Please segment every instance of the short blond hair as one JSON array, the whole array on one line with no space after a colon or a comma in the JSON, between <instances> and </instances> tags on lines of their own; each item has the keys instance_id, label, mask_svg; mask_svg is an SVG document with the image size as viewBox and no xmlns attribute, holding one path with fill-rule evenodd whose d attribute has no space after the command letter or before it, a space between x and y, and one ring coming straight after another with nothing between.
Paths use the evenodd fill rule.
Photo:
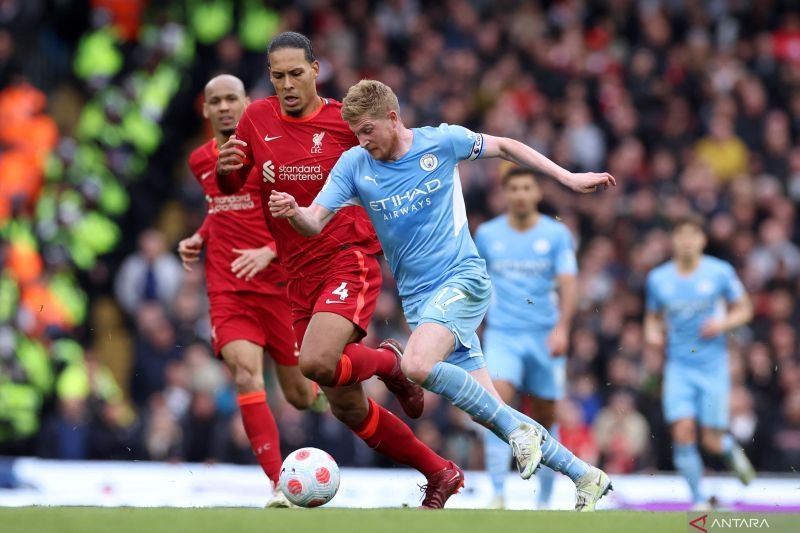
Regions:
<instances>
[{"instance_id":1,"label":"short blond hair","mask_svg":"<svg viewBox=\"0 0 800 533\"><path fill-rule=\"evenodd\" d=\"M342 116L346 122L353 123L365 116L373 118L383 118L391 111L399 111L399 105L397 97L390 87L379 81L365 79L360 81L349 89L343 101Z\"/></svg>"}]
</instances>

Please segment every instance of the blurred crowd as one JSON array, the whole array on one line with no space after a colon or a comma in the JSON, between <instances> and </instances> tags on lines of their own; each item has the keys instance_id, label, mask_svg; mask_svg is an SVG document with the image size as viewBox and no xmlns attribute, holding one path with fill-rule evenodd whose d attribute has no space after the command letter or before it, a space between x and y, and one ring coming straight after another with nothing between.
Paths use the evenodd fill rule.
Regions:
<instances>
[{"instance_id":1,"label":"blurred crowd","mask_svg":"<svg viewBox=\"0 0 800 533\"><path fill-rule=\"evenodd\" d=\"M24 191L0 192L0 389L0 454L37 454L48 457L253 462L228 373L212 358L202 270L183 272L174 251L176 241L198 228L205 213L203 194L184 164L188 151L209 137L199 112L204 81L220 71L240 76L254 98L271 94L263 53L270 36L287 29L310 35L320 62L320 94L340 99L350 85L365 77L381 79L396 90L408 126L456 122L478 131L520 139L572 171L607 170L618 179L618 188L580 197L543 178L544 210L567 224L578 242L580 308L571 334L567 396L557 412L563 443L613 473L671 469L670 439L660 406L663 354L643 346L643 283L648 270L670 258L668 223L692 210L705 215L709 237L708 253L733 263L755 303L754 322L731 335L731 431L760 470L790 472L800 466L800 218L800 13L791 2L696 2L687 0L519 1L316 0L269 8L257 1L214 0L73 2L69 17L35 7L64 2L2 0L0 18L0 115L4 94L24 90L40 96L24 110L28 121L49 115L58 127L33 147L20 146L30 129L0 132L0 169L19 151L37 160L37 187L24 177L13 180ZM268 394L281 430L284 452L305 445L325 448L343 465L382 466L386 464L331 416L296 412L272 385ZM425 416L411 424L425 442L468 469L482 468L479 431L461 412L428 395ZM471 228L503 211L499 163L484 160L460 169ZM367 343L409 335L391 277L387 271ZM72 322L48 323L38 307L43 292ZM42 29L34 43L7 14L30 17ZM389 407L398 407L380 382L367 382L369 394ZM26 305L9 305L6 296L41 286Z\"/></svg>"}]
</instances>

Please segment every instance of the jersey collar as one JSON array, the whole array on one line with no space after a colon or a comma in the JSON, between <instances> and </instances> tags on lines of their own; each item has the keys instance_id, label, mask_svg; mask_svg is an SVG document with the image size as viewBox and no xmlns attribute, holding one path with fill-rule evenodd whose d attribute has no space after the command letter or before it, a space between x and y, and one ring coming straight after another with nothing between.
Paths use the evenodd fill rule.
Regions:
<instances>
[{"instance_id":1,"label":"jersey collar","mask_svg":"<svg viewBox=\"0 0 800 533\"><path fill-rule=\"evenodd\" d=\"M317 117L327 103L327 99L321 97L317 97L320 99L321 104L316 111L309 115L304 117L298 118L292 117L285 114L278 103L279 111L279 115L281 119L288 122L297 123L302 123L310 121Z\"/></svg>"}]
</instances>

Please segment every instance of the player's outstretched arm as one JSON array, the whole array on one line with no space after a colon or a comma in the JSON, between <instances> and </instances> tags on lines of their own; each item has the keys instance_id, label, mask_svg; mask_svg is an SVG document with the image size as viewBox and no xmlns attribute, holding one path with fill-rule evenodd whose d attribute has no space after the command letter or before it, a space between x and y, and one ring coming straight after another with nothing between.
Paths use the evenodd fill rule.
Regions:
<instances>
[{"instance_id":1,"label":"player's outstretched arm","mask_svg":"<svg viewBox=\"0 0 800 533\"><path fill-rule=\"evenodd\" d=\"M216 177L217 183L221 191L225 194L233 194L243 187L246 181L252 166L251 164L246 164L247 155L245 151L247 148L247 143L231 135L229 139L220 147L216 169Z\"/></svg>"},{"instance_id":2,"label":"player's outstretched arm","mask_svg":"<svg viewBox=\"0 0 800 533\"><path fill-rule=\"evenodd\" d=\"M318 235L335 213L316 203L312 203L309 207L299 207L296 202L295 198L290 194L273 190L271 193L268 203L271 215L276 218L286 218L294 228L302 235L309 237Z\"/></svg>"},{"instance_id":3,"label":"player's outstretched arm","mask_svg":"<svg viewBox=\"0 0 800 533\"><path fill-rule=\"evenodd\" d=\"M498 157L514 163L520 166L530 168L554 178L574 191L583 193L594 192L599 186L604 188L617 185L614 177L607 173L573 173L565 169L530 147L514 139L484 135L485 144L483 157Z\"/></svg>"}]
</instances>

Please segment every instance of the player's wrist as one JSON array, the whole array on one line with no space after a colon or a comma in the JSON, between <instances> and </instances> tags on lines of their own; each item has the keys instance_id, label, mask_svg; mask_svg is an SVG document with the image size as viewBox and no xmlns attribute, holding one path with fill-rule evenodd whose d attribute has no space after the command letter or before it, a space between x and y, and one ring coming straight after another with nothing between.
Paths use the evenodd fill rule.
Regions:
<instances>
[{"instance_id":1,"label":"player's wrist","mask_svg":"<svg viewBox=\"0 0 800 533\"><path fill-rule=\"evenodd\" d=\"M571 329L571 321L569 320L559 320L556 325L555 329L566 334L567 332L568 334Z\"/></svg>"}]
</instances>

